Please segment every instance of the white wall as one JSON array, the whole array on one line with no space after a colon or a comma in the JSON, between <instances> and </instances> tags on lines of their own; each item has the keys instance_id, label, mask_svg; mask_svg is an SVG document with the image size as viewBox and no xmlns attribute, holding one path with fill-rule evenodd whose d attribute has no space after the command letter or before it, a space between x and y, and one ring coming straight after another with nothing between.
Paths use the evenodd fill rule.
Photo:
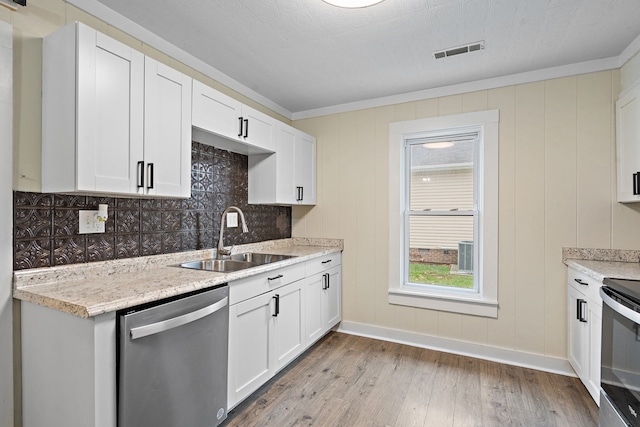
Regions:
<instances>
[{"instance_id":1,"label":"white wall","mask_svg":"<svg viewBox=\"0 0 640 427\"><path fill-rule=\"evenodd\" d=\"M13 426L13 366L12 299L11 295L12 281L12 191L11 185L12 179L12 109L13 41L13 31L11 25L0 21L0 426Z\"/></svg>"}]
</instances>

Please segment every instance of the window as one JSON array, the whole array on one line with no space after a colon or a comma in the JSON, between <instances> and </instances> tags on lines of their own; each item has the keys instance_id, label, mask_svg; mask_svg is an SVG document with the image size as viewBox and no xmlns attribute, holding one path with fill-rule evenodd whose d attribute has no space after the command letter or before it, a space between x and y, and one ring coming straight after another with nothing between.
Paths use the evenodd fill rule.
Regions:
<instances>
[{"instance_id":1,"label":"window","mask_svg":"<svg viewBox=\"0 0 640 427\"><path fill-rule=\"evenodd\" d=\"M497 317L498 120L498 110L439 117L390 124L390 274L389 299L391 303L492 317Z\"/></svg>"}]
</instances>

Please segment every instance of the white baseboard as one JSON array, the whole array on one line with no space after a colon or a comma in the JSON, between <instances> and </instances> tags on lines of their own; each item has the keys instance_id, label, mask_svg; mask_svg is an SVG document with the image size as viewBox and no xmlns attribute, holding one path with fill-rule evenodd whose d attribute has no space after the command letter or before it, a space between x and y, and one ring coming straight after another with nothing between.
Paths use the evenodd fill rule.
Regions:
<instances>
[{"instance_id":1,"label":"white baseboard","mask_svg":"<svg viewBox=\"0 0 640 427\"><path fill-rule=\"evenodd\" d=\"M339 332L424 348L482 359L527 368L568 376L577 377L568 360L559 358L472 343L437 337L422 334L354 322L343 321L337 330Z\"/></svg>"}]
</instances>

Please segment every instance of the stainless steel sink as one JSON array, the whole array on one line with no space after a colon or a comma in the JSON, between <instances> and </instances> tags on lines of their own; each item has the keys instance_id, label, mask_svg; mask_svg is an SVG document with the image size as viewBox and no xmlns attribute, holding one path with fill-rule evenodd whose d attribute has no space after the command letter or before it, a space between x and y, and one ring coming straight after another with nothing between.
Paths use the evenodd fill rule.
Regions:
<instances>
[{"instance_id":1,"label":"stainless steel sink","mask_svg":"<svg viewBox=\"0 0 640 427\"><path fill-rule=\"evenodd\" d=\"M233 260L248 262L260 265L281 261L287 259L293 258L293 256L287 255L266 254L262 253L253 253L249 252L247 253L241 253L232 255L229 257Z\"/></svg>"},{"instance_id":2,"label":"stainless steel sink","mask_svg":"<svg viewBox=\"0 0 640 427\"><path fill-rule=\"evenodd\" d=\"M180 264L180 267L219 272L231 272L241 270L257 266L255 264L237 260L223 259L225 260L210 259L190 262Z\"/></svg>"},{"instance_id":3,"label":"stainless steel sink","mask_svg":"<svg viewBox=\"0 0 640 427\"><path fill-rule=\"evenodd\" d=\"M209 259L184 263L180 264L179 267L220 272L231 272L236 271L293 258L295 256L287 255L283 255L256 253L247 252L232 255L227 259Z\"/></svg>"}]
</instances>

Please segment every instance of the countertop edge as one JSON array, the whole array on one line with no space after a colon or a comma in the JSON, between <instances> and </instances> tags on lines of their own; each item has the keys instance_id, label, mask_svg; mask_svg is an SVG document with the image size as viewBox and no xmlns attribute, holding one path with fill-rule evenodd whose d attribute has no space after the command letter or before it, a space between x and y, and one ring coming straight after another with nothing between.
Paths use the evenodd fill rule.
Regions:
<instances>
[{"instance_id":1,"label":"countertop edge","mask_svg":"<svg viewBox=\"0 0 640 427\"><path fill-rule=\"evenodd\" d=\"M342 239L317 239L295 238L238 246L232 252L257 251L294 255L302 250L308 252L290 259L235 272L223 273L183 269L175 265L181 262L212 256L212 250L197 251L163 256L149 257L145 260L131 260L94 263L38 269L14 272L14 282L13 297L19 300L36 304L79 317L87 318L182 294L257 275L269 271L308 261L312 259L343 251L344 247ZM133 284L127 290L127 294L121 297L105 298L101 302L81 303L81 297L74 297L70 294L76 285L81 295L93 296L110 283L121 283L131 276L137 280L154 281L154 277L164 276L184 276L184 281L168 286L159 285L154 289L146 289ZM102 273L94 276L91 270L103 269Z\"/></svg>"},{"instance_id":2,"label":"countertop edge","mask_svg":"<svg viewBox=\"0 0 640 427\"><path fill-rule=\"evenodd\" d=\"M564 263L570 268L572 268L602 283L605 278L611 278L631 280L640 280L640 264L635 262L610 261L588 260L568 260Z\"/></svg>"}]
</instances>

